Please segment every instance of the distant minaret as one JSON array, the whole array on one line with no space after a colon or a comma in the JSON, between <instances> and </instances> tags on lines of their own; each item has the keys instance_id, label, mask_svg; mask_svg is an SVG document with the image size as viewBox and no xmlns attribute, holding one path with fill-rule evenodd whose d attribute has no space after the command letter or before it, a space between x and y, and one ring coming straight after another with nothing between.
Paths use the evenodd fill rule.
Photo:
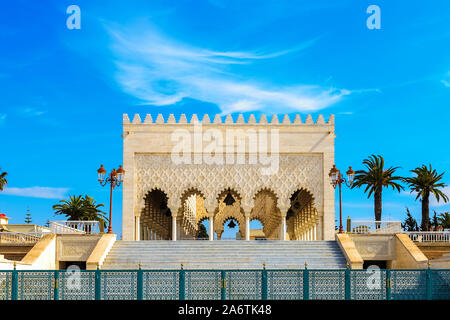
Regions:
<instances>
[{"instance_id":1,"label":"distant minaret","mask_svg":"<svg viewBox=\"0 0 450 320\"><path fill-rule=\"evenodd\" d=\"M29 207L27 207L27 213L25 219L25 223L30 224L32 223L31 213L30 212Z\"/></svg>"}]
</instances>

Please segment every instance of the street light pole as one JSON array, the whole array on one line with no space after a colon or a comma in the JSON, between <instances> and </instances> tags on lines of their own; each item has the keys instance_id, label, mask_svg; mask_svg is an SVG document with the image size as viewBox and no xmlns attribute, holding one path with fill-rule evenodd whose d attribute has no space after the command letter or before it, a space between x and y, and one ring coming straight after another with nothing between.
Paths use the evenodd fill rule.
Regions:
<instances>
[{"instance_id":1,"label":"street light pole","mask_svg":"<svg viewBox=\"0 0 450 320\"><path fill-rule=\"evenodd\" d=\"M339 226L339 233L344 233L342 222L342 197L341 193L342 183L343 183L349 187L351 187L353 183L354 179L355 173L352 169L351 165L346 173L347 177L347 179L345 179L335 165L334 164L329 173L329 175L331 179L331 183L334 189L338 186L339 186L339 217L340 221Z\"/></svg>"},{"instance_id":2,"label":"street light pole","mask_svg":"<svg viewBox=\"0 0 450 320\"><path fill-rule=\"evenodd\" d=\"M343 229L342 220L342 198L341 194L342 182L341 178L339 178L339 211L340 218L339 233L344 233ZM340 176L340 173L339 174Z\"/></svg>"},{"instance_id":3,"label":"street light pole","mask_svg":"<svg viewBox=\"0 0 450 320\"><path fill-rule=\"evenodd\" d=\"M109 175L105 179L106 171L102 164L97 171L98 175L98 180L101 186L106 186L109 182L110 186L110 201L109 220L109 224L107 233L112 235L112 207L113 195L113 191L116 186L119 187L123 181L123 179L125 172L121 164L118 169L112 169Z\"/></svg>"}]
</instances>

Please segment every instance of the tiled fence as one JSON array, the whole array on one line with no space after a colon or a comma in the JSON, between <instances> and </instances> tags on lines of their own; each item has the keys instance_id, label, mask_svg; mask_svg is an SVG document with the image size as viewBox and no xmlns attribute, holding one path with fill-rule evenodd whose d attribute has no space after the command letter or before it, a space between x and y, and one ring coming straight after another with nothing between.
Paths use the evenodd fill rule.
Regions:
<instances>
[{"instance_id":1,"label":"tiled fence","mask_svg":"<svg viewBox=\"0 0 450 320\"><path fill-rule=\"evenodd\" d=\"M427 269L423 270L312 270L304 269L298 270L144 270L120 270L40 271L18 270L0 271L0 300L108 300L112 300L201 299L241 299L264 300L291 299L362 300L433 299L450 299L450 270Z\"/></svg>"}]
</instances>

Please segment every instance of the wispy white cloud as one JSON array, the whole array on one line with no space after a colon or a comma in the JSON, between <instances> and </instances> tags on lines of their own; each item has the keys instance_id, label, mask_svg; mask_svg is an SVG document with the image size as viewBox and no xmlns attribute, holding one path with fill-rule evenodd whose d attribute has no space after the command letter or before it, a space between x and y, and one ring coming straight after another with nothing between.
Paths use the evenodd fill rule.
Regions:
<instances>
[{"instance_id":1,"label":"wispy white cloud","mask_svg":"<svg viewBox=\"0 0 450 320\"><path fill-rule=\"evenodd\" d=\"M21 109L20 112L21 115L27 117L33 117L40 116L46 113L47 113L47 111L38 109L31 107L28 107Z\"/></svg>"},{"instance_id":2,"label":"wispy white cloud","mask_svg":"<svg viewBox=\"0 0 450 320\"><path fill-rule=\"evenodd\" d=\"M336 114L343 115L352 115L355 113L350 111L346 111L344 112L339 112Z\"/></svg>"},{"instance_id":3,"label":"wispy white cloud","mask_svg":"<svg viewBox=\"0 0 450 320\"><path fill-rule=\"evenodd\" d=\"M67 188L59 188L43 187L36 186L32 187L19 188L15 187L7 187L0 193L2 194L18 196L27 197L39 198L52 199L61 199L65 198L69 189Z\"/></svg>"},{"instance_id":4,"label":"wispy white cloud","mask_svg":"<svg viewBox=\"0 0 450 320\"><path fill-rule=\"evenodd\" d=\"M438 203L436 199L433 194L430 198L430 206L435 207L439 207L444 206L449 203L447 202L446 204L440 197L440 201ZM450 199L450 186L448 186L441 189L441 191L445 194L446 194L449 199Z\"/></svg>"},{"instance_id":5,"label":"wispy white cloud","mask_svg":"<svg viewBox=\"0 0 450 320\"><path fill-rule=\"evenodd\" d=\"M114 55L117 68L116 79L124 91L141 100L143 104L164 105L173 104L186 97L198 100L217 104L223 113L248 111L257 110L275 112L311 112L325 108L339 101L345 96L351 94L349 90L313 85L303 85L279 86L256 79L250 80L232 72L233 66L248 65L259 60L272 59L304 50L314 44L318 39L307 41L291 49L274 52L252 51L234 51L212 50L192 46L167 38L152 27L145 28L141 26L139 31L131 29L127 30L107 27L112 40L111 48ZM270 79L270 73L265 76Z\"/></svg>"},{"instance_id":6,"label":"wispy white cloud","mask_svg":"<svg viewBox=\"0 0 450 320\"><path fill-rule=\"evenodd\" d=\"M447 73L444 79L441 80L441 84L442 83L445 85L443 86L450 87L450 71L448 72Z\"/></svg>"}]
</instances>

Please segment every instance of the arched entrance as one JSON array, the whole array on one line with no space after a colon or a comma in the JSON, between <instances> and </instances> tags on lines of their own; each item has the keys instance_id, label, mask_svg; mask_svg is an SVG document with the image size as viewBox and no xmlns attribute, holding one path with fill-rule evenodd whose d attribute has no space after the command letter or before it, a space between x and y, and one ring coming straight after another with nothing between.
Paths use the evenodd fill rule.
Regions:
<instances>
[{"instance_id":1,"label":"arched entrance","mask_svg":"<svg viewBox=\"0 0 450 320\"><path fill-rule=\"evenodd\" d=\"M198 189L192 188L185 191L181 197L181 206L178 212L177 219L177 239L183 240L192 239L196 239L199 231L200 222L204 220L208 217L204 204L204 196Z\"/></svg>"},{"instance_id":2,"label":"arched entrance","mask_svg":"<svg viewBox=\"0 0 450 320\"><path fill-rule=\"evenodd\" d=\"M319 219L317 210L314 204L314 199L311 193L307 190L302 188L295 191L292 195L290 200L291 204L286 216L287 232L291 240L318 240L318 225Z\"/></svg>"},{"instance_id":3,"label":"arched entrance","mask_svg":"<svg viewBox=\"0 0 450 320\"><path fill-rule=\"evenodd\" d=\"M277 205L277 196L272 190L268 189L262 189L255 194L254 199L254 206L250 213L249 222L256 219L256 220L260 221L263 227L263 231L265 239L280 239L282 218L281 215L280 210Z\"/></svg>"},{"instance_id":4,"label":"arched entrance","mask_svg":"<svg viewBox=\"0 0 450 320\"><path fill-rule=\"evenodd\" d=\"M167 205L167 196L163 191L156 189L147 193L144 199L145 205L140 216L140 239L145 240L170 240L171 236L171 212Z\"/></svg>"},{"instance_id":5,"label":"arched entrance","mask_svg":"<svg viewBox=\"0 0 450 320\"><path fill-rule=\"evenodd\" d=\"M244 211L241 206L242 197L234 189L230 188L226 188L218 195L217 199L218 203L217 207L215 211L214 220L214 229L217 235L217 239L220 240L224 231L225 222L234 221L234 224L237 226L240 233L240 238L245 237L245 231L243 231L243 226L245 226L245 222Z\"/></svg>"}]
</instances>

